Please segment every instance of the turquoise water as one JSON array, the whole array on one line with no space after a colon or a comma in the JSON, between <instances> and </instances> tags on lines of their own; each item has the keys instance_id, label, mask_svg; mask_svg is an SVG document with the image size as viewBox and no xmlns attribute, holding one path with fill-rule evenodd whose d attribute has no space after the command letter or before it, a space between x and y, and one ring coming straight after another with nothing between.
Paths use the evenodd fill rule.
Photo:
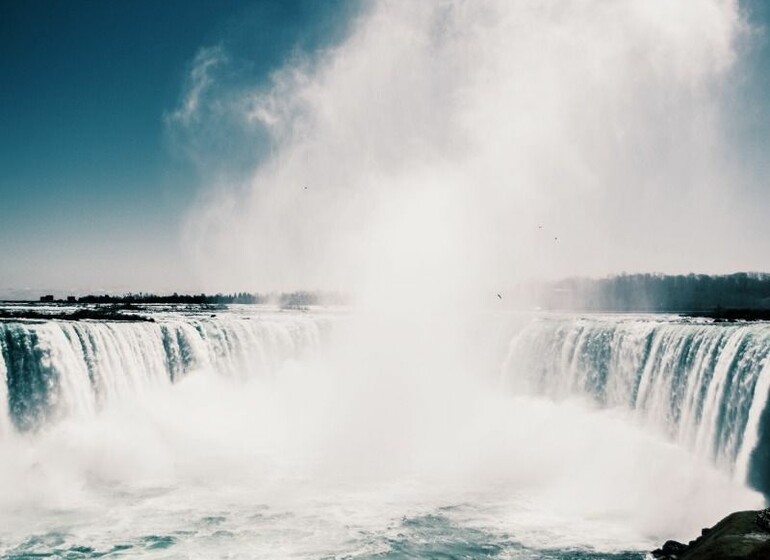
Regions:
<instances>
[{"instance_id":1,"label":"turquoise water","mask_svg":"<svg viewBox=\"0 0 770 560\"><path fill-rule=\"evenodd\" d=\"M560 560L564 559L587 560L638 560L645 557L644 553L637 551L607 553L581 549L535 549L527 547L516 541L514 535L494 534L457 525L440 513L413 518L405 518L389 530L387 535L367 535L353 546L380 550L381 552L322 555L317 558L326 559L388 560L429 558L438 560L498 558L529 560ZM3 556L10 560L28 560L36 558L79 559L140 555L150 557L175 558L175 547L181 547L194 535L196 531L181 531L170 535L148 535L135 541L116 544L104 549L96 549L87 545L71 544L68 535L54 532L31 537ZM237 545L235 534L216 527L226 523L225 517L202 518L199 525L207 528L201 533L208 533L207 539L219 542L221 547L226 549L229 543ZM179 557L185 557L185 553L179 553Z\"/></svg>"}]
</instances>

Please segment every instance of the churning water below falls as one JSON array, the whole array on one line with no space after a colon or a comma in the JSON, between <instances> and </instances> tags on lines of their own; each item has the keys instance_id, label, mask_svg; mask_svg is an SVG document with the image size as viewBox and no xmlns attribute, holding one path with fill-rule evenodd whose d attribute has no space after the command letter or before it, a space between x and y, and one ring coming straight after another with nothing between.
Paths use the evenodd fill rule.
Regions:
<instances>
[{"instance_id":1,"label":"churning water below falls","mask_svg":"<svg viewBox=\"0 0 770 560\"><path fill-rule=\"evenodd\" d=\"M0 544L2 558L429 558L640 558L667 538L686 540L734 509L761 507L770 485L769 459L770 324L715 324L661 316L518 316L492 313L468 318L468 328L439 328L433 323L385 317L362 318L340 310L283 311L259 307L235 307L226 311L145 310L156 322L8 321L0 323Z\"/></svg>"}]
</instances>

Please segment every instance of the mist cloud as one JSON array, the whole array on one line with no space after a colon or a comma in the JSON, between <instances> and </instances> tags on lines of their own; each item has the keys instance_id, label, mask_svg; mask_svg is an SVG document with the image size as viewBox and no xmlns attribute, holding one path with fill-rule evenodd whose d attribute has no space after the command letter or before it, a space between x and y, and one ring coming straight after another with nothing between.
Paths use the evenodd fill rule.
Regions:
<instances>
[{"instance_id":1,"label":"mist cloud","mask_svg":"<svg viewBox=\"0 0 770 560\"><path fill-rule=\"evenodd\" d=\"M187 242L207 285L225 288L234 284L262 289L322 288L357 289L378 294L423 289L439 294L508 284L523 278L638 270L713 271L761 267L762 236L738 226L751 203L737 196L737 176L723 131L728 115L724 109L746 25L736 1L706 0L688 5L657 0L646 2L466 2L458 0L437 3L379 2L355 21L348 36L336 47L294 58L272 75L268 84L217 84L217 95L205 101L231 117L207 122L203 130L225 136L234 128L247 129L264 140L255 147L254 166L246 181L217 180L188 219ZM202 92L213 87L205 56L178 112L180 122L200 113ZM228 54L217 50L215 61L228 59Z\"/></svg>"}]
</instances>

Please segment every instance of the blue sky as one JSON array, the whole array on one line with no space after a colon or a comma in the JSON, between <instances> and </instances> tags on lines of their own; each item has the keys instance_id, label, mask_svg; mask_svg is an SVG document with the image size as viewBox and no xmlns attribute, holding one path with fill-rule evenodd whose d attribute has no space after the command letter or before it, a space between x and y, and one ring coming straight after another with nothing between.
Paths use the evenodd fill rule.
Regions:
<instances>
[{"instance_id":1,"label":"blue sky","mask_svg":"<svg viewBox=\"0 0 770 560\"><path fill-rule=\"evenodd\" d=\"M346 4L338 1L266 0L255 2L210 0L106 2L32 0L0 3L0 206L0 290L27 288L67 290L124 289L146 290L193 286L180 251L179 223L201 185L201 172L174 143L163 118L176 108L192 61L199 49L212 45L231 46L249 61L250 80L260 82L298 48L309 51L333 39L347 16ZM166 268L163 282L147 269Z\"/></svg>"},{"instance_id":2,"label":"blue sky","mask_svg":"<svg viewBox=\"0 0 770 560\"><path fill-rule=\"evenodd\" d=\"M204 187L223 174L249 170L268 150L260 135L242 135L217 136L204 129L189 137L169 125L190 87L190 74L201 54L217 48L238 58L227 66L230 73L217 76L232 86L244 81L252 88L268 82L271 74L299 52L309 53L340 40L362 4L349 0L267 0L253 1L179 0L119 2L33 0L0 3L0 297L49 292L58 293L193 290L204 289L187 263L180 233L185 218ZM743 4L758 32L742 54L744 61L733 103L742 107L729 129L745 155L745 165L756 177L745 196L759 196L759 209L766 208L770 154L770 42L765 31L770 19L770 2L752 0ZM755 269L770 269L770 255L766 263L756 261ZM232 290L260 289L256 286L232 285Z\"/></svg>"}]
</instances>

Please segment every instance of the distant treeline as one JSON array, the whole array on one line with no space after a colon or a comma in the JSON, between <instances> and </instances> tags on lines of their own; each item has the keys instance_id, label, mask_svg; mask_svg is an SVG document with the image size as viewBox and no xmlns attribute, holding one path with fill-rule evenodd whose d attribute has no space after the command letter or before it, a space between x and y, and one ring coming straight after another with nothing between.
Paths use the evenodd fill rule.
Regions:
<instances>
[{"instance_id":1,"label":"distant treeline","mask_svg":"<svg viewBox=\"0 0 770 560\"><path fill-rule=\"evenodd\" d=\"M770 310L770 274L760 273L736 273L716 276L699 274L679 275L641 274L626 274L600 279L570 278L551 283L540 294L541 306L550 309L566 309L590 311L695 313L721 309Z\"/></svg>"},{"instance_id":2,"label":"distant treeline","mask_svg":"<svg viewBox=\"0 0 770 560\"><path fill-rule=\"evenodd\" d=\"M69 298L69 302L75 300L77 303L102 304L134 303L139 304L259 304L268 302L267 295L242 292L230 294L219 293L215 294L180 294L176 293L169 295L162 295L142 293L135 294L131 293L119 296L103 294L99 295L88 295L77 298Z\"/></svg>"},{"instance_id":3,"label":"distant treeline","mask_svg":"<svg viewBox=\"0 0 770 560\"><path fill-rule=\"evenodd\" d=\"M58 302L92 304L176 304L199 305L250 304L277 304L283 307L300 307L325 303L330 304L344 303L344 296L334 293L302 291L278 294L274 293L265 294L241 292L229 294L218 293L214 294L181 294L161 295L146 293L131 293L117 296L105 294L97 295L88 295L79 297L69 296L65 299L56 299L51 295L41 297L39 301L48 302Z\"/></svg>"}]
</instances>

